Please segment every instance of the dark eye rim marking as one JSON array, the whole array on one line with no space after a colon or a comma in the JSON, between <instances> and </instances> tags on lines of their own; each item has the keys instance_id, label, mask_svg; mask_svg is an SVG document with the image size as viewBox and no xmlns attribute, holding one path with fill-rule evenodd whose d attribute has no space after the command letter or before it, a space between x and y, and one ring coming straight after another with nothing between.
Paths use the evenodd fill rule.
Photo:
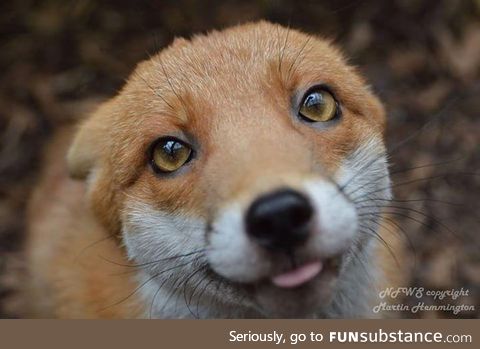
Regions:
<instances>
[{"instance_id":1,"label":"dark eye rim marking","mask_svg":"<svg viewBox=\"0 0 480 349\"><path fill-rule=\"evenodd\" d=\"M193 145L186 141L180 138L173 136L161 136L151 143L147 150L148 164L155 174L159 176L164 177L172 176L182 171L191 161L195 159L196 155L196 151ZM171 171L166 171L159 168L155 162L154 157L154 153L156 148L159 144L166 142L175 142L187 147L191 150L188 158L178 169Z\"/></svg>"},{"instance_id":2,"label":"dark eye rim marking","mask_svg":"<svg viewBox=\"0 0 480 349\"><path fill-rule=\"evenodd\" d=\"M326 126L332 124L337 123L341 118L343 116L341 104L335 93L331 87L325 84L321 83L322 84L316 84L311 86L303 93L301 98L297 98L295 110L295 114L298 119L303 122L307 124L321 124ZM329 93L333 98L335 102L335 114L333 118L327 121L318 121L312 120L304 116L300 112L301 108L310 94L318 91L325 91Z\"/></svg>"}]
</instances>

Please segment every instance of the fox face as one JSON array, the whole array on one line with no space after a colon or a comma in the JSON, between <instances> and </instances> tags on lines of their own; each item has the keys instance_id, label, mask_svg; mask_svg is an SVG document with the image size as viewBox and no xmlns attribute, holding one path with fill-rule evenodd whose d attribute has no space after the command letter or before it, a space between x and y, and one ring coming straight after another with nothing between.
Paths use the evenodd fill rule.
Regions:
<instances>
[{"instance_id":1,"label":"fox face","mask_svg":"<svg viewBox=\"0 0 480 349\"><path fill-rule=\"evenodd\" d=\"M140 267L137 276L145 302L150 305L150 315L158 317L262 317L357 316L362 310L370 281L364 271L373 240L366 230L376 231L379 210L376 201L390 199L390 185L383 138L385 119L382 106L362 79L330 42L263 21L194 37L190 40L178 39L170 46L137 67L119 94L104 104L82 124L68 155L71 175L88 180L88 197L93 211L109 232L116 234L129 259Z\"/></svg>"}]
</instances>

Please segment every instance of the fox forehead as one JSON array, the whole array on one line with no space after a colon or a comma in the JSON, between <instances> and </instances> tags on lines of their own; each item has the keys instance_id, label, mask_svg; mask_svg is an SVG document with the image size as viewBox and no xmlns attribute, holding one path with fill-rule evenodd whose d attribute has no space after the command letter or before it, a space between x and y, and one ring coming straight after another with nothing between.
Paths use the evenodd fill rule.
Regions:
<instances>
[{"instance_id":1,"label":"fox forehead","mask_svg":"<svg viewBox=\"0 0 480 349\"><path fill-rule=\"evenodd\" d=\"M367 86L354 69L346 64L339 50L328 41L291 29L265 22L261 22L230 28L220 32L214 31L206 35L195 36L191 40L179 39L156 55L138 65L124 89L123 94L129 97L131 102L132 114L137 117L142 114L161 114L169 121L168 115L176 118L171 122L180 123L193 122L200 117L203 123L212 120L218 111L244 111L258 107L263 107L266 99L275 104L288 104L294 91L320 83L325 84L342 94L343 103L366 114L372 96ZM201 107L208 107L206 111L207 116L203 115ZM375 112L370 118L378 117ZM128 103L122 107L128 108Z\"/></svg>"}]
</instances>

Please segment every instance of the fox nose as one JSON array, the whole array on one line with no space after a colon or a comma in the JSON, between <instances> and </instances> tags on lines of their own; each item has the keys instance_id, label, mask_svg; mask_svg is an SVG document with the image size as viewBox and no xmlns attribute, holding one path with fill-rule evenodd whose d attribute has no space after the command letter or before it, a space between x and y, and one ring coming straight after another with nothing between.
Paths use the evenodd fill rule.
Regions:
<instances>
[{"instance_id":1,"label":"fox nose","mask_svg":"<svg viewBox=\"0 0 480 349\"><path fill-rule=\"evenodd\" d=\"M250 236L262 246L269 249L278 249L289 250L300 245L306 241L308 237L310 229L310 225L313 215L313 209L311 203L303 194L291 189L281 189L257 198L251 205L247 211L245 220L247 232Z\"/></svg>"}]
</instances>

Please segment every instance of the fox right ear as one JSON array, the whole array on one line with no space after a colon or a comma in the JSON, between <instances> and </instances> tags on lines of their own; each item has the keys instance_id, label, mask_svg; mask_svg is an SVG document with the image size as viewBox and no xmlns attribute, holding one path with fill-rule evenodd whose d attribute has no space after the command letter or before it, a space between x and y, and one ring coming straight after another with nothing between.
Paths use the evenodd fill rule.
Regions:
<instances>
[{"instance_id":1,"label":"fox right ear","mask_svg":"<svg viewBox=\"0 0 480 349\"><path fill-rule=\"evenodd\" d=\"M85 179L95 166L99 158L104 147L108 122L110 114L110 102L105 102L96 111L81 124L79 129L76 134L67 154L67 163L69 172L71 177L77 179Z\"/></svg>"}]
</instances>

